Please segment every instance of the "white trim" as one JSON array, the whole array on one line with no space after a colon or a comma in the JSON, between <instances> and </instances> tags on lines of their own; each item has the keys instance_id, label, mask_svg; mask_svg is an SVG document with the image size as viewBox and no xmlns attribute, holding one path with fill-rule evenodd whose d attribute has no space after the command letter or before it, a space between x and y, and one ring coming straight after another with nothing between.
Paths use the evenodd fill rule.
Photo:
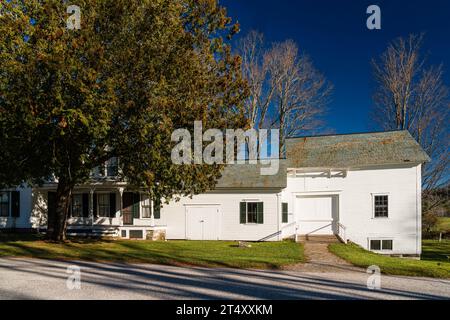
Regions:
<instances>
[{"instance_id":1,"label":"white trim","mask_svg":"<svg viewBox=\"0 0 450 320\"><path fill-rule=\"evenodd\" d=\"M218 203L185 203L187 204L183 204L183 206L188 207L195 206L193 207L204 206L219 206L222 204Z\"/></svg>"},{"instance_id":2,"label":"white trim","mask_svg":"<svg viewBox=\"0 0 450 320\"><path fill-rule=\"evenodd\" d=\"M258 202L264 202L260 199L253 198L249 199L243 199L239 202L247 202L245 203L251 202L249 203Z\"/></svg>"},{"instance_id":3,"label":"white trim","mask_svg":"<svg viewBox=\"0 0 450 320\"><path fill-rule=\"evenodd\" d=\"M340 190L326 190L324 191L312 191L296 192L292 192L294 199L300 197L319 196L332 196L339 195L344 191Z\"/></svg>"}]
</instances>

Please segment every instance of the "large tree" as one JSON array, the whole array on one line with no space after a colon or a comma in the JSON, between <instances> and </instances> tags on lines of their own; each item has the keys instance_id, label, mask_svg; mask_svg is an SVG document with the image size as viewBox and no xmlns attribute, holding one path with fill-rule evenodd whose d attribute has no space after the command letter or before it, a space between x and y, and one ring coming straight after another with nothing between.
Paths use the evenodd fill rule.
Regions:
<instances>
[{"instance_id":1,"label":"large tree","mask_svg":"<svg viewBox=\"0 0 450 320\"><path fill-rule=\"evenodd\" d=\"M56 215L48 217L48 236L54 240L64 240L73 187L88 180L93 169L113 157L119 157L121 177L137 188L143 189L154 198L169 198L198 193L212 187L220 176L220 166L198 165L176 165L171 162L171 133L178 128L192 128L194 120L202 120L205 128L232 128L245 126L242 107L247 87L241 77L240 58L231 54L228 40L238 30L215 0L78 0L75 4L81 8L81 29L69 30L66 23L68 2L59 0L11 0L0 4L0 187L18 185L22 183L39 184L53 177L57 183L56 202Z\"/></svg>"},{"instance_id":2,"label":"large tree","mask_svg":"<svg viewBox=\"0 0 450 320\"><path fill-rule=\"evenodd\" d=\"M378 60L373 61L374 74L377 85L374 96L375 106L373 112L373 117L378 125L384 130L408 130L419 143L432 159L431 163L425 164L423 168L423 186L425 191L429 191L435 188L448 185L450 176L449 167L449 121L450 99L448 87L443 83L443 71L442 66L428 65L426 60L421 57L421 47L423 40L423 35L410 35L407 39L399 38L392 42Z\"/></svg>"},{"instance_id":3,"label":"large tree","mask_svg":"<svg viewBox=\"0 0 450 320\"><path fill-rule=\"evenodd\" d=\"M278 128L280 132L280 150L283 150L284 142L286 138L313 131L321 127L321 119L325 112L332 90L332 86L314 66L309 56L300 51L296 43L291 40L273 43L270 47L265 45L263 34L256 31L252 31L238 41L238 52L242 58L242 66L244 77L249 83L249 95L245 105L245 110L248 118L253 126L258 129L265 127Z\"/></svg>"}]
</instances>

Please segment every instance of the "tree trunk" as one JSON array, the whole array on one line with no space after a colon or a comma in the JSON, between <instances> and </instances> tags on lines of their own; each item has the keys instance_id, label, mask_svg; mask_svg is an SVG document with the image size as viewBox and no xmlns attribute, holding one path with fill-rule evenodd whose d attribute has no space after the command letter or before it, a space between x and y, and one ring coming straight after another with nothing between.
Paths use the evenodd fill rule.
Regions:
<instances>
[{"instance_id":1,"label":"tree trunk","mask_svg":"<svg viewBox=\"0 0 450 320\"><path fill-rule=\"evenodd\" d=\"M56 208L53 212L49 212L48 223L48 233L47 237L51 240L56 241L66 241L67 218L69 214L70 205L72 196L73 189L73 185L64 181L65 180L59 180L56 195Z\"/></svg>"}]
</instances>

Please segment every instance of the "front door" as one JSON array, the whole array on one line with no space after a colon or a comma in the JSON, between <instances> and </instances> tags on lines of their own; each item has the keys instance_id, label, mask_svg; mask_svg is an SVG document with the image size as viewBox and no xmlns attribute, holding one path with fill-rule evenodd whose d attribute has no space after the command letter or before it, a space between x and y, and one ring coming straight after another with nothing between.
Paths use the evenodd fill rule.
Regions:
<instances>
[{"instance_id":1,"label":"front door","mask_svg":"<svg viewBox=\"0 0 450 320\"><path fill-rule=\"evenodd\" d=\"M134 223L134 218L139 218L139 194L129 192L125 192L123 193L122 204L123 202L122 210L123 224L126 225L133 225Z\"/></svg>"}]
</instances>

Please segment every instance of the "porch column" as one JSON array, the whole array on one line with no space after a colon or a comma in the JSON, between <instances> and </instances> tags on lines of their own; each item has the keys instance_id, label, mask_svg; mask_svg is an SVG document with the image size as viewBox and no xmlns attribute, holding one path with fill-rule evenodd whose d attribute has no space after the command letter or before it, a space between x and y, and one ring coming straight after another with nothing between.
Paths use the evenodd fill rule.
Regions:
<instances>
[{"instance_id":1,"label":"porch column","mask_svg":"<svg viewBox=\"0 0 450 320\"><path fill-rule=\"evenodd\" d=\"M94 193L95 190L91 188L89 194L89 218L91 222L91 226L93 226L94 222L94 203L93 199Z\"/></svg>"},{"instance_id":2,"label":"porch column","mask_svg":"<svg viewBox=\"0 0 450 320\"><path fill-rule=\"evenodd\" d=\"M119 222L122 227L123 225L123 196L124 188L120 188L118 189L119 193Z\"/></svg>"},{"instance_id":3,"label":"porch column","mask_svg":"<svg viewBox=\"0 0 450 320\"><path fill-rule=\"evenodd\" d=\"M151 227L154 227L155 226L154 211L154 203L153 199L149 198L151 209L151 217L150 221Z\"/></svg>"}]
</instances>

